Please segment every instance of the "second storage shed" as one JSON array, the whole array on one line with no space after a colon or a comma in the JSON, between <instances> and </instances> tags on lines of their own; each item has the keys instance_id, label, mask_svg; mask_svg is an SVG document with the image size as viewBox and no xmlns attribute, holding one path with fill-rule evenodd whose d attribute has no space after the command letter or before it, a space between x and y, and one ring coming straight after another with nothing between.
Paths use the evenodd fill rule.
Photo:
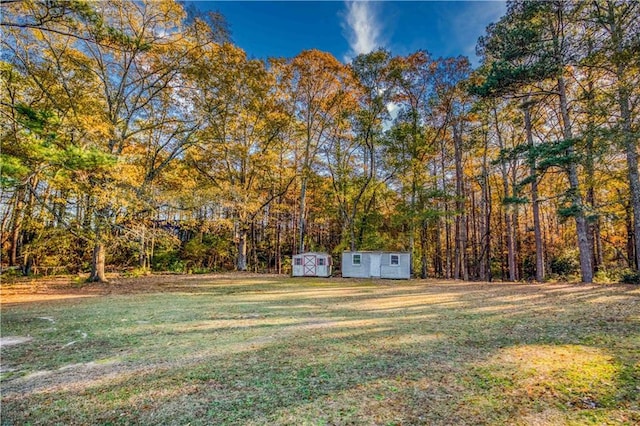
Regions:
<instances>
[{"instance_id":1,"label":"second storage shed","mask_svg":"<svg viewBox=\"0 0 640 426\"><path fill-rule=\"evenodd\" d=\"M410 253L404 252L353 251L355 252L345 251L342 255L342 277L379 278L404 279L410 279Z\"/></svg>"}]
</instances>

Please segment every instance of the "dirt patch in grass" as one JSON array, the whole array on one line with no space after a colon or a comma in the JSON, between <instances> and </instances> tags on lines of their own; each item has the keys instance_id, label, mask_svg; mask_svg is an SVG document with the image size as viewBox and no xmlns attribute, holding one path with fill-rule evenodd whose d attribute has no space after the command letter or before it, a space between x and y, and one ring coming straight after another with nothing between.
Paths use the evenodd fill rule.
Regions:
<instances>
[{"instance_id":1,"label":"dirt patch in grass","mask_svg":"<svg viewBox=\"0 0 640 426\"><path fill-rule=\"evenodd\" d=\"M0 337L0 347L16 345L26 343L32 340L32 338L30 337L18 336L6 336L4 337Z\"/></svg>"}]
</instances>

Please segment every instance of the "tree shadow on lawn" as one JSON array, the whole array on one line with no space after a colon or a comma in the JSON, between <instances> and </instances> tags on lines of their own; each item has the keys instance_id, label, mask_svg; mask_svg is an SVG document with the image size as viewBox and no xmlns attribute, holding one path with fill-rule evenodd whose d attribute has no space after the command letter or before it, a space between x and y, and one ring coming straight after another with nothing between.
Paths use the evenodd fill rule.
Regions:
<instances>
[{"instance_id":1,"label":"tree shadow on lawn","mask_svg":"<svg viewBox=\"0 0 640 426\"><path fill-rule=\"evenodd\" d=\"M226 315L230 321L259 311L261 316L245 318L246 326L207 326L207 320L186 321L181 331L172 330L179 321L159 331L154 324L144 325L134 337L152 344L154 333L170 332L183 353L193 352L171 360L157 355L155 364L126 363L94 374L87 370L85 379L37 387L22 395L24 388L8 382L3 398L3 421L21 423L30 419L41 423L250 424L322 422L330 424L493 424L526 422L527 416L540 416L553 423L593 418L622 422L640 421L637 415L638 402L637 389L640 384L638 342L637 299L623 303L599 289L528 288L496 287L474 291L465 285L447 284L435 288L425 284L400 287L384 295L363 293L357 285L352 294L312 297L306 292L263 301L251 294L224 303L240 303ZM246 339L217 348L214 333L224 335L247 330ZM449 294L444 301L419 300L425 294L437 295ZM615 296L635 297L638 292L617 289ZM114 356L116 350L105 343L104 356ZM210 303L204 298L193 309L206 309ZM594 377L590 381L580 376L583 369ZM531 296L518 305L518 296ZM601 371L593 371L599 364L607 366Z\"/></svg>"}]
</instances>

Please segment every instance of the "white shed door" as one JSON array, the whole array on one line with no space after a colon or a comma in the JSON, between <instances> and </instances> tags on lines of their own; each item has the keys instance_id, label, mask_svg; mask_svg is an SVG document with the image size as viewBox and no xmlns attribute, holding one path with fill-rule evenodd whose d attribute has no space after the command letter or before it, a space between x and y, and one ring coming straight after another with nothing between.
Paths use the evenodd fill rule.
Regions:
<instances>
[{"instance_id":1,"label":"white shed door","mask_svg":"<svg viewBox=\"0 0 640 426\"><path fill-rule=\"evenodd\" d=\"M303 263L304 273L305 276L316 276L316 256L314 255L304 255Z\"/></svg>"},{"instance_id":2,"label":"white shed door","mask_svg":"<svg viewBox=\"0 0 640 426\"><path fill-rule=\"evenodd\" d=\"M370 254L370 276L375 277L380 277L381 275L381 255L379 254Z\"/></svg>"}]
</instances>

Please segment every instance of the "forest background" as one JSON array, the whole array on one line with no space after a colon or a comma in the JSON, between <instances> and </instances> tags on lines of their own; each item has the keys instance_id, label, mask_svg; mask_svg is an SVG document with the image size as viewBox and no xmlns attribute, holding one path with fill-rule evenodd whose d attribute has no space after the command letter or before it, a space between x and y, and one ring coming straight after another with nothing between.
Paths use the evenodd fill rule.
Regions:
<instances>
[{"instance_id":1,"label":"forest background","mask_svg":"<svg viewBox=\"0 0 640 426\"><path fill-rule=\"evenodd\" d=\"M284 273L290 270L290 255L310 250L331 252L337 261L342 250L384 250L412 252L412 271L416 276L478 280L539 280L574 278L585 282L640 281L640 183L638 173L640 46L640 7L638 2L603 0L587 2L509 1L506 14L477 41L482 64L474 70L466 57L435 58L424 50L400 57L382 49L358 56L346 65L325 51L307 50L292 58L251 59L230 41L223 15L199 15L175 1L6 1L1 3L0 122L2 266L4 273L41 274L90 272L90 280L106 281L105 271L111 268L141 274L150 271L201 272L231 270Z\"/></svg>"}]
</instances>

